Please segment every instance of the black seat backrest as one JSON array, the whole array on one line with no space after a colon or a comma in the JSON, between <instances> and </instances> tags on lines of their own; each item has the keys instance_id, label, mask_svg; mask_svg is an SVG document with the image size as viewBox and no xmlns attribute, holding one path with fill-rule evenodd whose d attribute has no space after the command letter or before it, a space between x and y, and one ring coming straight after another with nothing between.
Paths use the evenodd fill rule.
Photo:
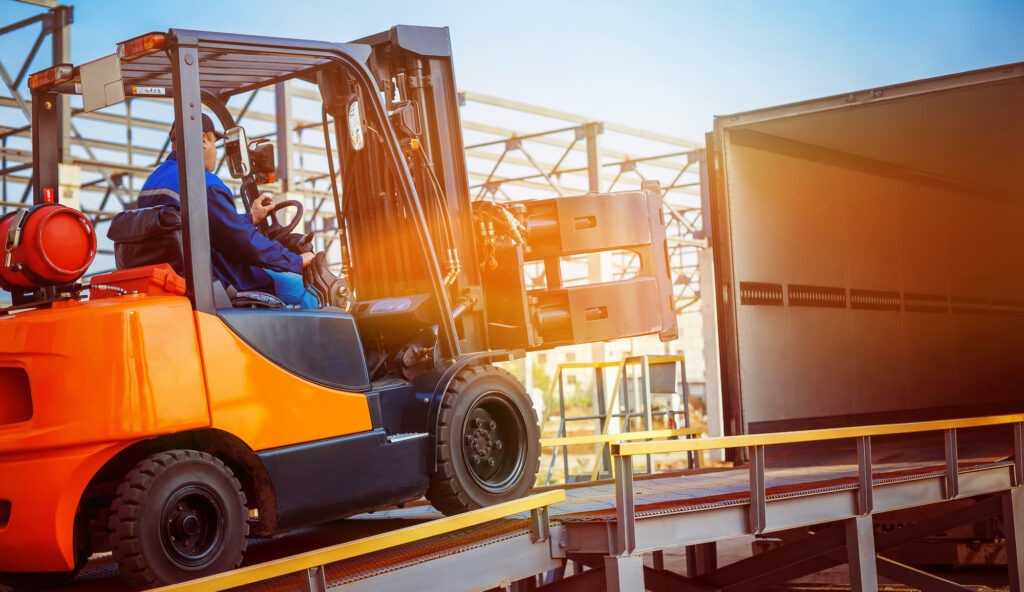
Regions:
<instances>
[{"instance_id":1,"label":"black seat backrest","mask_svg":"<svg viewBox=\"0 0 1024 592\"><path fill-rule=\"evenodd\" d=\"M111 220L107 235L114 243L115 264L118 270L162 263L169 263L178 275L184 275L184 268L181 214L179 208L171 205L163 205L122 211ZM232 288L220 285L220 281L215 281L215 299L218 309L233 306L245 308L280 308L285 304L274 295L260 292L235 292Z\"/></svg>"},{"instance_id":2,"label":"black seat backrest","mask_svg":"<svg viewBox=\"0 0 1024 592\"><path fill-rule=\"evenodd\" d=\"M179 208L171 205L163 205L124 211L119 213L111 220L107 235L114 243L115 264L118 270L123 269L168 262L178 274L184 274L181 215Z\"/></svg>"}]
</instances>

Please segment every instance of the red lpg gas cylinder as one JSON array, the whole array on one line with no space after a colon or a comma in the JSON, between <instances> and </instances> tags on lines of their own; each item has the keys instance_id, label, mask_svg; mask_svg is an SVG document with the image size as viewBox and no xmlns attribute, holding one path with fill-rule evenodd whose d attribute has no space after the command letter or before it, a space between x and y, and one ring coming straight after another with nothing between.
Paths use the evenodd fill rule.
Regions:
<instances>
[{"instance_id":1,"label":"red lpg gas cylinder","mask_svg":"<svg viewBox=\"0 0 1024 592\"><path fill-rule=\"evenodd\" d=\"M96 239L93 227L86 216L77 210L59 204L47 203L16 212L11 212L0 217L0 239L5 247L0 252L0 287L11 291L30 290L46 286L71 283L83 275L96 254Z\"/></svg>"}]
</instances>

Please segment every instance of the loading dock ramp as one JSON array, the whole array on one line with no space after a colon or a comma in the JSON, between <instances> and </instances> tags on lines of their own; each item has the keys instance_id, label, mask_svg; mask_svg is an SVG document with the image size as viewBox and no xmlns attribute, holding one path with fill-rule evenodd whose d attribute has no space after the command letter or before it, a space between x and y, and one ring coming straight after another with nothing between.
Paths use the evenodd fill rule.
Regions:
<instances>
[{"instance_id":1,"label":"loading dock ramp","mask_svg":"<svg viewBox=\"0 0 1024 592\"><path fill-rule=\"evenodd\" d=\"M1021 488L1024 414L981 418L689 440L634 441L612 444L616 480L544 492L519 501L463 515L421 522L432 514L428 508L398 510L375 520L392 519L417 523L392 532L257 564L230 573L159 589L174 592L233 589L252 591L406 590L447 592L498 589L523 591L760 590L835 565L849 563L852 589L875 590L880 575L923 589L969 589L885 558L886 550L942 530L991 517L1002 517L1010 590L1022 590L1021 559L1024 555L1024 495ZM747 468L707 469L633 479L631 469L632 456L721 449L746 448L750 459ZM896 462L873 462L872 439L927 432L941 436L939 457ZM708 550L717 540L773 532L786 544L730 565L718 566ZM831 462L823 466L768 466L766 448L813 442ZM950 510L884 533L874 533L871 516L924 506L942 507L949 503ZM683 546L690 551L686 575L664 569L662 551ZM828 450L855 450L852 461L838 464ZM982 432L984 446L962 446L960 434L969 432L973 443ZM844 448L836 444L853 440L855 446ZM112 588L90 588L81 581L76 590ZM653 566L642 559L653 552Z\"/></svg>"}]
</instances>

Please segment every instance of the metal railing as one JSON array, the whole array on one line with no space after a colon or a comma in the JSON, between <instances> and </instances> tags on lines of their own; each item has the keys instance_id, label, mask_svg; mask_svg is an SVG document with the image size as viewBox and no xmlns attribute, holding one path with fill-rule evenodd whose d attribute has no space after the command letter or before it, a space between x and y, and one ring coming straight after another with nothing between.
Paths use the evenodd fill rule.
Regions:
<instances>
[{"instance_id":1,"label":"metal railing","mask_svg":"<svg viewBox=\"0 0 1024 592\"><path fill-rule=\"evenodd\" d=\"M749 453L749 534L760 534L765 530L767 501L764 452L767 446L848 439L855 439L857 444L856 512L861 516L873 513L873 484L872 476L871 437L940 431L944 434L945 457L944 476L946 500L953 499L959 494L959 469L957 431L962 429L1012 424L1013 466L1012 484L1016 487L1024 484L1024 413L975 418L812 430L685 440L615 443L610 445L615 467L616 515L616 551L621 554L630 554L636 550L636 518L632 466L634 456L724 449L745 448Z\"/></svg>"},{"instance_id":2,"label":"metal railing","mask_svg":"<svg viewBox=\"0 0 1024 592\"><path fill-rule=\"evenodd\" d=\"M582 476L574 475L570 469L568 448L573 445L602 444L601 448L595 451L595 463L588 480L596 480L600 475L611 476L612 466L608 444L619 439L630 440L634 438L620 437L634 432L651 433L655 428L655 418L663 418L667 430L676 432L662 436L641 436L646 439L661 437L689 437L700 434L700 430L692 429L689 411L689 388L686 380L685 361L682 356L642 356L628 356L617 362L572 362L559 364L547 394L548 399L553 398L557 387L560 419L556 437L543 440L542 445L554 447L544 483L551 485L557 460L561 456L564 480L568 483L585 480ZM593 370L593 413L582 415L568 415L565 384L566 370ZM593 421L595 435L568 438L568 426L572 422ZM655 410L654 397L667 395L680 397L680 410L669 404L668 408ZM614 369L614 383L609 395L605 386L605 369ZM700 467L699 459L695 453L687 453L687 467ZM652 472L649 457L645 472ZM652 367L655 375L664 372L664 376L652 376Z\"/></svg>"}]
</instances>

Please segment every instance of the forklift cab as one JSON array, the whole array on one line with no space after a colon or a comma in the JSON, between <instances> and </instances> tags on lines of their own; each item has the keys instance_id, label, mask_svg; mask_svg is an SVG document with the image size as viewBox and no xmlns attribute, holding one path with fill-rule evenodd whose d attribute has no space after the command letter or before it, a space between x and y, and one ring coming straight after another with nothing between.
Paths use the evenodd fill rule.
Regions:
<instances>
[{"instance_id":1,"label":"forklift cab","mask_svg":"<svg viewBox=\"0 0 1024 592\"><path fill-rule=\"evenodd\" d=\"M131 585L149 587L234 568L241 563L246 535L264 536L425 497L439 510L449 515L520 498L532 488L540 457L539 424L524 385L510 373L489 363L522 351L654 333L671 340L676 332L660 193L653 185L638 191L506 203L471 203L447 30L399 26L349 44L170 29L120 43L116 54L76 67L60 65L32 76L34 195L37 204L56 201L60 113L65 94L81 94L85 111L97 110L135 96L173 100L178 164L184 294L82 299L76 276L56 298L0 321L0 341L32 385L32 420L5 429L25 431L0 443L0 496L13 502L12 520L0 533L0 572L71 572L93 552L111 551ZM289 80L300 80L318 89L329 190L313 193L314 230L351 287L351 309L245 309L219 304L213 279L202 132L204 106L228 132L228 167L242 180L242 204L249 208L273 149L251 142L227 109L229 99ZM634 277L585 286L562 282L561 258L614 249L635 252L642 266ZM191 471L218 487L194 498L206 511L191 513L178 501L193 494ZM542 288L526 286L524 264L543 262L547 284ZM63 445L85 451L82 442L101 443L78 456L52 453ZM81 348L83 336L101 336L102 348ZM25 475L44 475L62 487L40 486ZM74 397L86 383L93 396Z\"/></svg>"},{"instance_id":2,"label":"forklift cab","mask_svg":"<svg viewBox=\"0 0 1024 592\"><path fill-rule=\"evenodd\" d=\"M231 98L291 79L314 85L322 99L320 116L330 187L316 198L316 231L348 285L351 308L374 379L388 375L407 378L464 355L496 351L519 352L654 333L666 341L677 335L659 188L509 203L471 202L447 29L399 26L383 33L344 44L171 29L119 43L117 53L76 68L57 66L32 89L39 104L58 104L64 93L81 91L85 110L99 109L133 96L174 99L175 137L183 139L178 155L181 178L184 274L194 310L219 315L212 278L200 124L204 105L224 126L228 168L241 182L241 201L247 210L270 174L272 145L252 142L236 124L226 104ZM635 252L641 268L635 277L589 285L567 285L560 272L563 258L618 249ZM51 155L40 160L34 182L36 200L45 199L57 184L54 155L56 110L39 109L34 112L34 150ZM542 263L547 284L540 289L526 285L524 265Z\"/></svg>"},{"instance_id":3,"label":"forklift cab","mask_svg":"<svg viewBox=\"0 0 1024 592\"><path fill-rule=\"evenodd\" d=\"M216 315L245 341L270 358L303 377L340 388L368 390L370 382L364 356L352 356L369 344L371 363L380 373L395 372L394 360L407 359L417 366L457 356L460 350L445 278L454 275L451 265L442 271L435 254L468 250L450 243L453 234L434 230L452 228L451 215L441 204L433 208L434 220L427 222L408 168L409 160L367 65L372 53L368 46L282 40L257 44L248 36L173 30L166 33L153 33L119 44L117 53L72 70L56 67L52 79L33 88L42 103L57 103L65 92L81 90L85 110L99 109L135 96L173 98L181 194L181 231L168 233L182 241L181 270L195 311ZM326 202L333 201L335 217L316 229L333 248L333 259L343 271L358 277L365 306L356 307L376 333L361 343L348 294L330 293L331 280L320 291L326 304L345 304L316 311L278 309L272 296L243 294L244 308L228 301L212 276L201 136L201 117L204 106L225 131L224 152L230 175L240 182L239 196L244 209L249 212L262 184L275 181L275 145L264 139L251 140L226 106L231 97L292 78L317 85L323 100L322 121L332 188ZM301 201L279 203L262 232L273 240L289 234L304 217ZM53 111L38 110L34 139L39 153L46 153L47 132L55 130ZM420 115L410 113L411 101L406 101L397 118L400 133L419 132ZM44 160L36 177L35 195L42 197L57 179ZM349 243L349 228L363 225L378 236L358 244ZM459 177L450 170L465 173L460 159L456 164L439 167L432 175L440 179ZM281 225L275 215L281 208L294 208L289 223ZM333 359L303 363L313 352L327 352ZM414 340L415 355L395 356L401 348ZM424 29L423 36L442 36L447 47L446 30ZM364 264L353 274L353 256ZM339 363L337 352L345 352L346 363ZM263 303L276 310L252 307ZM360 194L384 199L359 199ZM311 278L330 276L322 271Z\"/></svg>"}]
</instances>

